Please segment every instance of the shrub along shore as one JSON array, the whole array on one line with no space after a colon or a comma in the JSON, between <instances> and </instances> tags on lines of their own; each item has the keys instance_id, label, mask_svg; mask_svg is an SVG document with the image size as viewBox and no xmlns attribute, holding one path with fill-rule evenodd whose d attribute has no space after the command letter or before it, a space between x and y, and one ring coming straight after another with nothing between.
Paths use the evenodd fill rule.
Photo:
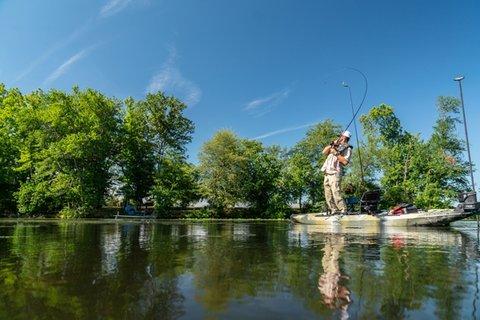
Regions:
<instances>
[{"instance_id":1,"label":"shrub along shore","mask_svg":"<svg viewBox=\"0 0 480 320\"><path fill-rule=\"evenodd\" d=\"M242 138L229 130L219 130L200 149L198 164L189 163L185 147L193 139L194 123L185 116L186 105L178 99L160 92L148 94L144 99L136 100L132 98L121 100L107 96L96 90L75 87L69 92L55 90L24 93L17 89L8 89L0 85L0 215L32 216L93 217L108 211L105 207L118 206L128 202L139 206L144 198L153 199L155 215L164 218L285 218L292 212L292 203L303 211L324 208L323 177L319 169L324 159L320 151L340 134L341 126L331 120L325 120L310 128L302 139L291 148L264 145L261 141ZM463 157L464 143L457 135L459 103L457 98L440 96L437 101L437 113L431 136L427 138L405 130L391 106L384 104L374 106L360 118L364 139L354 149L352 158L343 180L344 194L358 196L366 189L381 188L384 192L382 205L386 208L401 202L409 202L423 208L450 207L458 191L466 189L466 165ZM209 202L208 209L184 210L201 199ZM361 180L358 151L362 153L365 184ZM234 208L238 203L247 209Z\"/></svg>"}]
</instances>

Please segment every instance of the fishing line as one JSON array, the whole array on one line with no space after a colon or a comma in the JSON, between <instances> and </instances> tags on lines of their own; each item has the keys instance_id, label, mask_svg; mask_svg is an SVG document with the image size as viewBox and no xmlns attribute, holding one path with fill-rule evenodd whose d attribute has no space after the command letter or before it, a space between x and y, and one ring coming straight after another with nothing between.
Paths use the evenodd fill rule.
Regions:
<instances>
[{"instance_id":1,"label":"fishing line","mask_svg":"<svg viewBox=\"0 0 480 320\"><path fill-rule=\"evenodd\" d=\"M339 73L346 70L354 71L358 73L363 77L365 84L365 88L362 99L359 105L354 113L352 118L346 127L342 132L346 131L351 125L354 121L361 109L366 99L366 98L368 91L368 80L365 74L361 71L353 67L346 66L348 67L343 67L336 70L330 73L323 77L320 81L320 83L325 84L327 84L327 80Z\"/></svg>"},{"instance_id":2,"label":"fishing line","mask_svg":"<svg viewBox=\"0 0 480 320\"><path fill-rule=\"evenodd\" d=\"M351 125L354 121L361 109L366 98L368 90L368 80L365 74L359 70L355 68L351 67L345 67L344 70L351 70L359 73L363 78L365 82L365 88L363 96L361 101L352 118L346 127L342 132L345 132Z\"/></svg>"}]
</instances>

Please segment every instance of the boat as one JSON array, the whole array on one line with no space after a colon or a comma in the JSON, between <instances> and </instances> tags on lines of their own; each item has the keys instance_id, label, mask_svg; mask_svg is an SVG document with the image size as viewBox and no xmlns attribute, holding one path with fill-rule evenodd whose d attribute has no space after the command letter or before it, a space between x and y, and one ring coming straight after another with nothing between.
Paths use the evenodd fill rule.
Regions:
<instances>
[{"instance_id":1,"label":"boat","mask_svg":"<svg viewBox=\"0 0 480 320\"><path fill-rule=\"evenodd\" d=\"M291 215L291 221L302 224L331 226L340 225L346 227L383 226L399 227L420 226L445 226L455 221L465 219L478 213L476 212L470 212L458 211L454 209L438 209L436 210L420 211L413 213L407 213L399 215L394 215L387 212L382 212L378 214L355 213L347 214L339 214L329 215L325 213L317 213L295 214Z\"/></svg>"},{"instance_id":2,"label":"boat","mask_svg":"<svg viewBox=\"0 0 480 320\"><path fill-rule=\"evenodd\" d=\"M476 192L466 192L460 193L458 198L459 204L455 209L415 210L411 212L407 210L400 214L393 214L390 212L378 210L381 192L378 190L372 190L364 193L360 201L360 212L356 213L336 214L328 214L325 212L315 213L295 214L291 215L291 220L296 223L313 225L354 227L377 226L405 227L414 226L445 226L455 221L464 219L474 215L480 213L480 204L476 199Z\"/></svg>"},{"instance_id":3,"label":"boat","mask_svg":"<svg viewBox=\"0 0 480 320\"><path fill-rule=\"evenodd\" d=\"M140 220L153 219L156 217L152 214L148 214L144 211L140 211L135 207L131 204L126 204L123 208L122 212L118 212L115 216L115 220L120 219Z\"/></svg>"}]
</instances>

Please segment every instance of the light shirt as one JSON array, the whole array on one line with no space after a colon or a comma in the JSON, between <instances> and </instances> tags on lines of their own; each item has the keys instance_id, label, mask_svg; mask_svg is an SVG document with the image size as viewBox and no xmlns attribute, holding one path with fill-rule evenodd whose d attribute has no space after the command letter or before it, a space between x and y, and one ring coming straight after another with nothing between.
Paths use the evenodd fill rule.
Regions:
<instances>
[{"instance_id":1,"label":"light shirt","mask_svg":"<svg viewBox=\"0 0 480 320\"><path fill-rule=\"evenodd\" d=\"M321 168L321 171L327 174L342 174L343 166L339 161L336 156L331 153L330 153ZM348 161L350 160L351 154L351 149L353 149L349 146L339 153L341 155Z\"/></svg>"}]
</instances>

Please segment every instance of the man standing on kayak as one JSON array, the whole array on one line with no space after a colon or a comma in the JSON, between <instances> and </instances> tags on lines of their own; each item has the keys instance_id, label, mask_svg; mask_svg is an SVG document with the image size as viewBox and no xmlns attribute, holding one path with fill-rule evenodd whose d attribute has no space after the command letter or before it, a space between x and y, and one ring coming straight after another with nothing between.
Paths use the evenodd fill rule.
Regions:
<instances>
[{"instance_id":1,"label":"man standing on kayak","mask_svg":"<svg viewBox=\"0 0 480 320\"><path fill-rule=\"evenodd\" d=\"M328 155L321 169L324 174L324 189L326 202L329 209L330 213L346 213L347 209L346 205L341 195L340 191L341 179L343 172L343 167L349 163L352 147L348 144L351 134L349 131L344 131L337 140L334 141L323 149L323 154Z\"/></svg>"}]
</instances>

